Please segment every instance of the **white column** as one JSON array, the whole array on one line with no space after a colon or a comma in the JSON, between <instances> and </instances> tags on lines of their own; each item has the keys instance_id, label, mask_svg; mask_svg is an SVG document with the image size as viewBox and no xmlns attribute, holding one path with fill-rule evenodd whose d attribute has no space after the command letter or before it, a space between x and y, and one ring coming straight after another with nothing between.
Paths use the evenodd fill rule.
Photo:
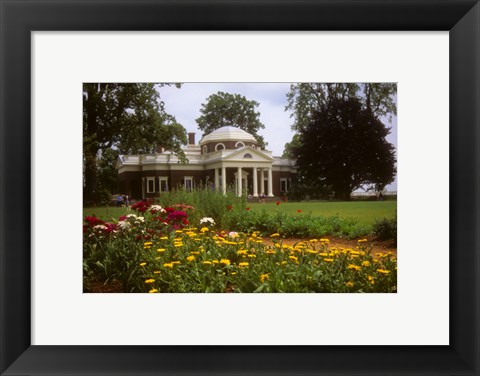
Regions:
<instances>
[{"instance_id":1,"label":"white column","mask_svg":"<svg viewBox=\"0 0 480 376\"><path fill-rule=\"evenodd\" d=\"M222 190L223 194L226 194L226 168L224 167L222 167Z\"/></svg>"},{"instance_id":2,"label":"white column","mask_svg":"<svg viewBox=\"0 0 480 376\"><path fill-rule=\"evenodd\" d=\"M214 169L215 175L214 180L215 190L219 190L219 169L217 168Z\"/></svg>"},{"instance_id":3,"label":"white column","mask_svg":"<svg viewBox=\"0 0 480 376\"><path fill-rule=\"evenodd\" d=\"M238 189L237 196L242 196L242 171L241 167L238 167L237 170L237 185Z\"/></svg>"},{"instance_id":4,"label":"white column","mask_svg":"<svg viewBox=\"0 0 480 376\"><path fill-rule=\"evenodd\" d=\"M254 167L253 170L253 195L254 197L258 197L258 189L257 172L257 167Z\"/></svg>"},{"instance_id":5,"label":"white column","mask_svg":"<svg viewBox=\"0 0 480 376\"><path fill-rule=\"evenodd\" d=\"M272 174L272 170L271 166L268 170L268 195L269 197L273 197L273 185Z\"/></svg>"},{"instance_id":6,"label":"white column","mask_svg":"<svg viewBox=\"0 0 480 376\"><path fill-rule=\"evenodd\" d=\"M264 170L262 167L260 170L260 192L263 196L265 194L264 185Z\"/></svg>"}]
</instances>

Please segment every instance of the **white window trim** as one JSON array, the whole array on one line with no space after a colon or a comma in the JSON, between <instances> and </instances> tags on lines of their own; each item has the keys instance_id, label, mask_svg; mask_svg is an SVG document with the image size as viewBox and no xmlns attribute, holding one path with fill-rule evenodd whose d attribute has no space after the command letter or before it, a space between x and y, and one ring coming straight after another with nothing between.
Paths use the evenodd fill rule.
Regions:
<instances>
[{"instance_id":1,"label":"white window trim","mask_svg":"<svg viewBox=\"0 0 480 376\"><path fill-rule=\"evenodd\" d=\"M239 141L235 144L235 148L241 147L245 147L245 146L244 142L240 141ZM242 146L239 146L240 145Z\"/></svg>"},{"instance_id":2,"label":"white window trim","mask_svg":"<svg viewBox=\"0 0 480 376\"><path fill-rule=\"evenodd\" d=\"M288 180L290 179L286 178L280 178L280 191L283 192L287 193L288 191ZM282 187L283 183L282 185L283 181L285 185L285 190L282 190Z\"/></svg>"},{"instance_id":3,"label":"white window trim","mask_svg":"<svg viewBox=\"0 0 480 376\"><path fill-rule=\"evenodd\" d=\"M146 180L146 193L155 193L155 177L147 177ZM150 188L149 184L151 180L153 183L153 188L152 192L149 188Z\"/></svg>"},{"instance_id":4,"label":"white window trim","mask_svg":"<svg viewBox=\"0 0 480 376\"><path fill-rule=\"evenodd\" d=\"M193 176L184 176L184 189L187 190L187 181L190 181L191 183L191 187L190 187L193 191L194 187L194 183Z\"/></svg>"},{"instance_id":5,"label":"white window trim","mask_svg":"<svg viewBox=\"0 0 480 376\"><path fill-rule=\"evenodd\" d=\"M226 149L225 145L222 143L217 143L215 146L215 151L224 150ZM220 145L224 147L222 149L218 149L218 148Z\"/></svg>"},{"instance_id":6,"label":"white window trim","mask_svg":"<svg viewBox=\"0 0 480 376\"><path fill-rule=\"evenodd\" d=\"M160 176L159 179L159 192L167 192L169 191L168 178L169 177L164 176ZM162 182L165 182L166 184L166 190L164 191L162 191Z\"/></svg>"}]
</instances>

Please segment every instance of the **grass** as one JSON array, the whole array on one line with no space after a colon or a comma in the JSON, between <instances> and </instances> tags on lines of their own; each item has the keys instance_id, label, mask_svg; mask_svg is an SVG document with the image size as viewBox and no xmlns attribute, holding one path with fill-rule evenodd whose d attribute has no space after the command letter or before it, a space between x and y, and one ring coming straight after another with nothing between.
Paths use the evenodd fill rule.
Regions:
<instances>
[{"instance_id":1,"label":"grass","mask_svg":"<svg viewBox=\"0 0 480 376\"><path fill-rule=\"evenodd\" d=\"M346 202L310 201L308 202L282 202L277 206L275 202L261 203L252 202L247 204L251 211L260 211L265 210L275 212L283 212L294 215L302 215L309 214L316 218L316 216L329 217L338 216L342 218L354 218L358 220L358 224L364 226L372 226L376 220L385 218L390 219L394 218L397 205L397 201L354 201ZM119 216L130 213L126 208L108 207L95 207L93 208L84 208L83 212L84 216L89 215L95 215L99 218L106 220L118 219ZM301 209L301 213L297 212Z\"/></svg>"},{"instance_id":2,"label":"grass","mask_svg":"<svg viewBox=\"0 0 480 376\"><path fill-rule=\"evenodd\" d=\"M272 211L276 210L290 214L310 214L315 217L320 216L327 217L338 216L342 218L353 218L357 219L360 225L369 226L374 224L376 220L385 218L390 219L394 218L397 205L397 201L352 201L348 202L328 201L310 201L308 202L282 202L277 206L275 202L261 203L249 203L248 206L253 210L261 210L264 208ZM301 209L301 213L297 212Z\"/></svg>"}]
</instances>

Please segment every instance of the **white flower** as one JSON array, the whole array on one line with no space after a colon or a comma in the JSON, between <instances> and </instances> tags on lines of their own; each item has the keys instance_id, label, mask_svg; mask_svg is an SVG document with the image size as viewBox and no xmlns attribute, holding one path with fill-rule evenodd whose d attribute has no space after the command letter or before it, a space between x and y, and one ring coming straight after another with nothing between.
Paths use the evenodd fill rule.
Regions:
<instances>
[{"instance_id":1,"label":"white flower","mask_svg":"<svg viewBox=\"0 0 480 376\"><path fill-rule=\"evenodd\" d=\"M207 217L205 217L200 220L200 224L208 224L212 226L215 225L215 222L213 218Z\"/></svg>"},{"instance_id":2,"label":"white flower","mask_svg":"<svg viewBox=\"0 0 480 376\"><path fill-rule=\"evenodd\" d=\"M103 225L97 225L93 227L94 230L98 230L100 231L107 230L107 226Z\"/></svg>"},{"instance_id":3,"label":"white flower","mask_svg":"<svg viewBox=\"0 0 480 376\"><path fill-rule=\"evenodd\" d=\"M228 236L233 238L238 237L239 237L239 236L238 232L236 232L232 231L228 233Z\"/></svg>"},{"instance_id":4,"label":"white flower","mask_svg":"<svg viewBox=\"0 0 480 376\"><path fill-rule=\"evenodd\" d=\"M125 221L119 221L118 223L118 227L122 230L126 230L132 225L129 222Z\"/></svg>"},{"instance_id":5,"label":"white flower","mask_svg":"<svg viewBox=\"0 0 480 376\"><path fill-rule=\"evenodd\" d=\"M167 211L164 209L159 205L152 205L150 208L151 211L154 211L164 213Z\"/></svg>"}]
</instances>

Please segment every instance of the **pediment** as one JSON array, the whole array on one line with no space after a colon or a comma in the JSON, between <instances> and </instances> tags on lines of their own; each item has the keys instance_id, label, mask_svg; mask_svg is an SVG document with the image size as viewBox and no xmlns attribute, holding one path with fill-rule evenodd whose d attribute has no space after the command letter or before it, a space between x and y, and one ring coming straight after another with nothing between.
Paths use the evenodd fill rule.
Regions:
<instances>
[{"instance_id":1,"label":"pediment","mask_svg":"<svg viewBox=\"0 0 480 376\"><path fill-rule=\"evenodd\" d=\"M222 161L233 161L237 162L241 161L250 162L272 162L273 158L269 155L259 150L253 148L249 146L247 146L233 151L229 154L223 157L222 156Z\"/></svg>"}]
</instances>

